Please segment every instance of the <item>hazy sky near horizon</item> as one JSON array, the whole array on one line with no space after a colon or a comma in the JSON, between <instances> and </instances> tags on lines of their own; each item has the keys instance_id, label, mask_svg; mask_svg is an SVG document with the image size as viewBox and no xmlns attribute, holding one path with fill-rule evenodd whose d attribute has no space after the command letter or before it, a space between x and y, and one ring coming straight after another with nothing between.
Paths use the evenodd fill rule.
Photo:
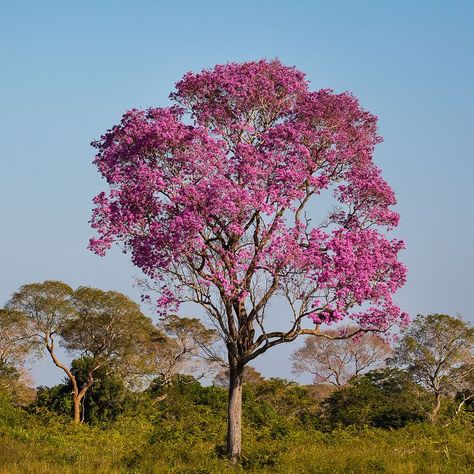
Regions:
<instances>
[{"instance_id":1,"label":"hazy sky near horizon","mask_svg":"<svg viewBox=\"0 0 474 474\"><path fill-rule=\"evenodd\" d=\"M127 108L166 105L175 82L188 70L196 71L224 62L276 58L305 72L314 89L352 90L365 108L378 115L384 143L378 146L374 157L397 194L401 223L394 236L405 239L407 248L402 257L408 268L408 282L395 298L409 314L436 312L459 314L474 322L474 247L472 241L474 229L474 120L474 1L306 1L261 0L219 1L96 1L68 2L46 1L0 2L0 149L1 171L0 202L2 229L0 236L0 305L22 284L49 279L61 279L73 286L86 285L119 290L137 299L139 292L133 288L133 276L140 273L118 249L101 259L85 249L92 233L88 225L92 197L105 187L91 162L94 155L89 143L116 122ZM295 344L269 351L255 366L266 376L292 376L289 356ZM45 361L35 366L34 378L38 384L52 384L62 378L62 373Z\"/></svg>"}]
</instances>

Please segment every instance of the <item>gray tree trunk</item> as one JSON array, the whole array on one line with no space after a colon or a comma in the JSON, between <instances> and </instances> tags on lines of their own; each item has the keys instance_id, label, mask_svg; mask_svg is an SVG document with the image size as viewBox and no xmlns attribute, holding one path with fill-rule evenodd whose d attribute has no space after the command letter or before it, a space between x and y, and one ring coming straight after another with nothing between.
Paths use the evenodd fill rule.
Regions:
<instances>
[{"instance_id":1,"label":"gray tree trunk","mask_svg":"<svg viewBox=\"0 0 474 474\"><path fill-rule=\"evenodd\" d=\"M435 422L438 416L439 411L441 407L441 397L439 393L437 391L435 394L435 404L430 415L430 420L433 424Z\"/></svg>"},{"instance_id":2,"label":"gray tree trunk","mask_svg":"<svg viewBox=\"0 0 474 474\"><path fill-rule=\"evenodd\" d=\"M242 420L242 399L243 377L243 367L238 366L230 369L229 389L228 412L227 439L227 453L232 462L236 463L239 459L241 455L241 442Z\"/></svg>"}]
</instances>

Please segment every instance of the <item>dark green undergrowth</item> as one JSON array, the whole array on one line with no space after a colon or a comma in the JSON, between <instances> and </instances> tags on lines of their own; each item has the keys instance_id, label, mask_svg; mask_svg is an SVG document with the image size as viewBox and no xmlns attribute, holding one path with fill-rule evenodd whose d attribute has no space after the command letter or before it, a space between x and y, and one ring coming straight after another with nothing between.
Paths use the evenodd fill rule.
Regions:
<instances>
[{"instance_id":1,"label":"dark green undergrowth","mask_svg":"<svg viewBox=\"0 0 474 474\"><path fill-rule=\"evenodd\" d=\"M140 403L131 404L129 409L109 422L73 426L68 417L55 414L41 406L24 409L15 407L10 400L0 395L0 473L11 474L22 473L216 473L239 472L326 473L474 473L474 425L468 413L455 422L432 425L425 422L412 423L396 429L367 426L350 426L321 430L318 426L318 404L303 387L280 380L272 380L260 386L246 389L244 396L244 453L241 463L235 468L224 458L226 391L217 387L203 387L196 382L188 381L166 389L167 398L160 400L165 388L157 386L148 391Z\"/></svg>"}]
</instances>

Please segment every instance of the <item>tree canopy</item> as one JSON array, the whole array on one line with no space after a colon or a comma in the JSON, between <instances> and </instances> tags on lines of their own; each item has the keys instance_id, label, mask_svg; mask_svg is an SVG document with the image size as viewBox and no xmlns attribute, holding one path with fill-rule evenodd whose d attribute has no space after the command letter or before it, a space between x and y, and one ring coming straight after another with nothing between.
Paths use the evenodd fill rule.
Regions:
<instances>
[{"instance_id":1,"label":"tree canopy","mask_svg":"<svg viewBox=\"0 0 474 474\"><path fill-rule=\"evenodd\" d=\"M458 390L464 392L472 386L472 374L474 367L474 329L467 321L444 314L430 314L425 316L419 314L406 331L395 352L394 362L405 368L411 373L415 380L432 392L435 400L431 415L432 419L436 419L441 406L441 395L451 395Z\"/></svg>"}]
</instances>

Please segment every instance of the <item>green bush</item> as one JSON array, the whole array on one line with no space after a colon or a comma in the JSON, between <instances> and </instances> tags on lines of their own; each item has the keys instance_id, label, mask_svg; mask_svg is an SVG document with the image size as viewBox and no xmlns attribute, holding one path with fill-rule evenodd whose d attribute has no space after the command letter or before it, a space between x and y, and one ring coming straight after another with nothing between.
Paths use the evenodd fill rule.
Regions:
<instances>
[{"instance_id":1,"label":"green bush","mask_svg":"<svg viewBox=\"0 0 474 474\"><path fill-rule=\"evenodd\" d=\"M94 382L87 392L82 402L82 420L93 425L114 420L120 415L133 408L144 396L132 392L127 389L122 378L117 374L107 372L105 368L101 368L94 373ZM46 409L57 414L72 417L73 409L72 392L73 388L70 380L66 378L63 383L52 387L38 387L36 400L32 407L34 409ZM77 379L80 388L86 382L88 365L91 361L86 358L72 360L71 370Z\"/></svg>"},{"instance_id":2,"label":"green bush","mask_svg":"<svg viewBox=\"0 0 474 474\"><path fill-rule=\"evenodd\" d=\"M318 423L321 428L328 429L347 426L370 426L382 428L399 428L411 423L425 420L430 407L430 395L421 388L415 384L407 373L395 368L387 368L373 371L352 380L346 387L334 392L322 402Z\"/></svg>"}]
</instances>

